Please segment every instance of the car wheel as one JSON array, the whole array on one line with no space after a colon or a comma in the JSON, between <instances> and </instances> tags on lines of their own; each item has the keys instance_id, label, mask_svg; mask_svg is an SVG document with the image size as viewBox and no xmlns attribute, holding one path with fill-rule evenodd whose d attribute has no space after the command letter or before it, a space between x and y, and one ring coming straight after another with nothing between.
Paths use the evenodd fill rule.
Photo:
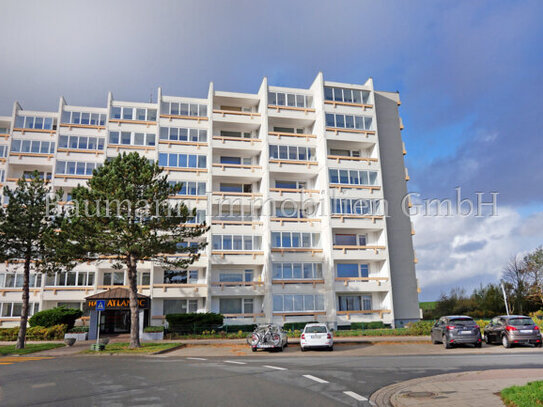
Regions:
<instances>
[{"instance_id":1,"label":"car wheel","mask_svg":"<svg viewBox=\"0 0 543 407\"><path fill-rule=\"evenodd\" d=\"M450 349L452 346L451 345L447 340L445 336L443 336L442 341L443 344L445 349Z\"/></svg>"},{"instance_id":2,"label":"car wheel","mask_svg":"<svg viewBox=\"0 0 543 407\"><path fill-rule=\"evenodd\" d=\"M256 347L252 347L252 351L255 352L257 351L257 348Z\"/></svg>"},{"instance_id":3,"label":"car wheel","mask_svg":"<svg viewBox=\"0 0 543 407\"><path fill-rule=\"evenodd\" d=\"M328 351L333 351L334 350L333 346L330 346L328 349Z\"/></svg>"},{"instance_id":4,"label":"car wheel","mask_svg":"<svg viewBox=\"0 0 543 407\"><path fill-rule=\"evenodd\" d=\"M543 344L540 342L541 343L537 343L536 342L535 347L541 348Z\"/></svg>"},{"instance_id":5,"label":"car wheel","mask_svg":"<svg viewBox=\"0 0 543 407\"><path fill-rule=\"evenodd\" d=\"M507 339L507 335L503 335L502 340L502 344L504 347L505 348L511 348L511 344L508 338Z\"/></svg>"},{"instance_id":6,"label":"car wheel","mask_svg":"<svg viewBox=\"0 0 543 407\"><path fill-rule=\"evenodd\" d=\"M477 342L473 345L475 345L475 348L482 348L482 342Z\"/></svg>"},{"instance_id":7,"label":"car wheel","mask_svg":"<svg viewBox=\"0 0 543 407\"><path fill-rule=\"evenodd\" d=\"M436 345L437 344L440 342L434 339L432 339L432 344Z\"/></svg>"},{"instance_id":8,"label":"car wheel","mask_svg":"<svg viewBox=\"0 0 543 407\"><path fill-rule=\"evenodd\" d=\"M301 346L301 351L304 352L306 351L306 348L302 347Z\"/></svg>"},{"instance_id":9,"label":"car wheel","mask_svg":"<svg viewBox=\"0 0 543 407\"><path fill-rule=\"evenodd\" d=\"M491 344L489 337L486 333L484 336L485 343L489 345Z\"/></svg>"}]
</instances>

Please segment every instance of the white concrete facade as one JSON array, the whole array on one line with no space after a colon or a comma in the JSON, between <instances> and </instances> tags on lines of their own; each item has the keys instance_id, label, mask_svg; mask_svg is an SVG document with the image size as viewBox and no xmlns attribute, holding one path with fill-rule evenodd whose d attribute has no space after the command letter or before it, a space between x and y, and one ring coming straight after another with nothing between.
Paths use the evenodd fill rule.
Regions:
<instances>
[{"instance_id":1,"label":"white concrete facade","mask_svg":"<svg viewBox=\"0 0 543 407\"><path fill-rule=\"evenodd\" d=\"M150 325L161 325L167 312L223 312L229 325L273 322L324 321L333 326L361 322L380 321L394 326L419 318L411 229L408 217L396 210L391 218L384 216L384 198L397 207L408 178L403 161L404 148L401 142L398 95L374 91L371 78L362 85L327 82L320 73L308 90L270 86L265 78L256 94L216 91L211 83L208 96L201 99L167 96L159 89L157 103L118 102L109 94L106 107L100 108L70 106L62 97L57 112L26 111L16 102L11 116L0 117L0 183L11 187L27 171L40 170L55 188L62 187L69 197L70 189L90 178L93 168L119 153L136 151L163 166L171 181L183 182L184 188L179 196L212 227L206 237L209 243L203 255L186 272L168 273L147 261L139 267L139 292L151 297ZM59 304L83 307L84 297L112 287L127 285L126 276L106 261L96 265L81 264L71 274L36 278L30 297L36 311L51 308ZM16 325L21 299L21 282L17 266L0 267L0 325ZM379 93L394 103L383 107L383 118L376 98ZM399 142L386 142L386 149L380 149L381 140L393 134ZM389 162L394 157L390 171L383 170L383 162Z\"/></svg>"}]
</instances>

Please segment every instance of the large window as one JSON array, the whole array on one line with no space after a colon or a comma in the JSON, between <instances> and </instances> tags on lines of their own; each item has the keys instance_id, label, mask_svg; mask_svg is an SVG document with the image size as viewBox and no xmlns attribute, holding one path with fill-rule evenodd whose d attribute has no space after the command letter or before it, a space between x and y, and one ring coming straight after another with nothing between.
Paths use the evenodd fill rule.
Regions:
<instances>
[{"instance_id":1,"label":"large window","mask_svg":"<svg viewBox=\"0 0 543 407\"><path fill-rule=\"evenodd\" d=\"M127 132L118 132L110 132L109 139L110 144L119 145L144 146L155 146L156 140L155 134L151 133Z\"/></svg>"},{"instance_id":2,"label":"large window","mask_svg":"<svg viewBox=\"0 0 543 407\"><path fill-rule=\"evenodd\" d=\"M62 114L61 123L79 125L105 126L106 119L107 115L104 113L95 113L75 111L72 112L68 111L63 111Z\"/></svg>"},{"instance_id":3,"label":"large window","mask_svg":"<svg viewBox=\"0 0 543 407\"><path fill-rule=\"evenodd\" d=\"M303 134L304 132L304 128L298 128L282 127L274 126L273 129L274 132L284 133L288 133Z\"/></svg>"},{"instance_id":4,"label":"large window","mask_svg":"<svg viewBox=\"0 0 543 407\"><path fill-rule=\"evenodd\" d=\"M201 117L207 117L207 105L203 104L190 103L168 102L163 102L161 106L161 114L168 115L180 116Z\"/></svg>"},{"instance_id":5,"label":"large window","mask_svg":"<svg viewBox=\"0 0 543 407\"><path fill-rule=\"evenodd\" d=\"M61 161L57 160L56 165L56 174L63 175L85 175L90 176L95 168L96 168L101 164L97 163L76 161Z\"/></svg>"},{"instance_id":6,"label":"large window","mask_svg":"<svg viewBox=\"0 0 543 407\"><path fill-rule=\"evenodd\" d=\"M17 128L45 130L56 130L56 121L52 118L46 117L24 116L17 116L14 127Z\"/></svg>"},{"instance_id":7,"label":"large window","mask_svg":"<svg viewBox=\"0 0 543 407\"><path fill-rule=\"evenodd\" d=\"M22 302L6 302L4 303L0 303L0 317L20 317L22 313ZM35 313L39 311L39 303L34 303L30 302L29 305L29 316L31 316Z\"/></svg>"},{"instance_id":8,"label":"large window","mask_svg":"<svg viewBox=\"0 0 543 407\"><path fill-rule=\"evenodd\" d=\"M21 273L0 273L0 287L11 288L23 288L23 283L24 275ZM41 273L31 273L29 277L30 277L29 282L29 286L32 288L37 287L41 287L42 275Z\"/></svg>"},{"instance_id":9,"label":"large window","mask_svg":"<svg viewBox=\"0 0 543 407\"><path fill-rule=\"evenodd\" d=\"M299 94L279 92L268 92L268 104L276 106L285 106L292 107L307 108L311 107L311 103L312 99L311 96Z\"/></svg>"},{"instance_id":10,"label":"large window","mask_svg":"<svg viewBox=\"0 0 543 407\"><path fill-rule=\"evenodd\" d=\"M112 286L117 285L121 286L124 285L125 278L125 274L124 271L120 271L116 272L104 272L103 277L103 285L108 286Z\"/></svg>"},{"instance_id":11,"label":"large window","mask_svg":"<svg viewBox=\"0 0 543 407\"><path fill-rule=\"evenodd\" d=\"M206 194L206 182L182 181L168 181L173 186L177 184L181 184L181 188L177 195L202 196Z\"/></svg>"},{"instance_id":12,"label":"large window","mask_svg":"<svg viewBox=\"0 0 543 407\"><path fill-rule=\"evenodd\" d=\"M364 130L372 130L372 117L357 116L353 115L337 114L326 113L326 126L329 127Z\"/></svg>"},{"instance_id":13,"label":"large window","mask_svg":"<svg viewBox=\"0 0 543 407\"><path fill-rule=\"evenodd\" d=\"M45 154L53 154L55 150L55 142L32 140L27 140L13 139L11 146L11 152L16 153L22 153ZM0 146L5 147L6 146Z\"/></svg>"},{"instance_id":14,"label":"large window","mask_svg":"<svg viewBox=\"0 0 543 407\"><path fill-rule=\"evenodd\" d=\"M329 169L330 183L335 184L357 185L372 186L377 185L377 177L378 173L376 171L354 170L333 169Z\"/></svg>"},{"instance_id":15,"label":"large window","mask_svg":"<svg viewBox=\"0 0 543 407\"><path fill-rule=\"evenodd\" d=\"M287 294L282 295L273 295L273 311L280 312L297 312L301 311L305 312L316 311L324 311L324 296L319 294L315 295Z\"/></svg>"},{"instance_id":16,"label":"large window","mask_svg":"<svg viewBox=\"0 0 543 407\"><path fill-rule=\"evenodd\" d=\"M324 87L325 100L332 101L350 103L363 104L367 104L369 100L370 92L368 91L359 90L342 88L332 87Z\"/></svg>"},{"instance_id":17,"label":"large window","mask_svg":"<svg viewBox=\"0 0 543 407\"><path fill-rule=\"evenodd\" d=\"M219 298L219 312L222 314L254 314L254 302L252 298Z\"/></svg>"},{"instance_id":18,"label":"large window","mask_svg":"<svg viewBox=\"0 0 543 407\"><path fill-rule=\"evenodd\" d=\"M0 158L4 158L7 157L8 150L8 146L6 145L1 145L0 148Z\"/></svg>"},{"instance_id":19,"label":"large window","mask_svg":"<svg viewBox=\"0 0 543 407\"><path fill-rule=\"evenodd\" d=\"M337 277L340 278L369 278L369 264L347 263L340 263L336 265Z\"/></svg>"},{"instance_id":20,"label":"large window","mask_svg":"<svg viewBox=\"0 0 543 407\"><path fill-rule=\"evenodd\" d=\"M111 112L111 119L120 120L148 121L153 121L153 122L157 120L157 110L150 108L142 108L128 107L112 107Z\"/></svg>"},{"instance_id":21,"label":"large window","mask_svg":"<svg viewBox=\"0 0 543 407\"><path fill-rule=\"evenodd\" d=\"M0 126L0 134L9 134L10 130L10 128L8 127Z\"/></svg>"},{"instance_id":22,"label":"large window","mask_svg":"<svg viewBox=\"0 0 543 407\"><path fill-rule=\"evenodd\" d=\"M331 199L331 206L333 214L344 214L367 215L376 215L380 214L380 200L352 199Z\"/></svg>"},{"instance_id":23,"label":"large window","mask_svg":"<svg viewBox=\"0 0 543 407\"><path fill-rule=\"evenodd\" d=\"M60 135L59 138L59 142L58 147L61 148L77 149L82 150L104 150L105 138L101 137L75 136L70 136Z\"/></svg>"},{"instance_id":24,"label":"large window","mask_svg":"<svg viewBox=\"0 0 543 407\"><path fill-rule=\"evenodd\" d=\"M334 245L349 246L366 246L367 240L367 235L363 234L343 234L336 233L334 236Z\"/></svg>"},{"instance_id":25,"label":"large window","mask_svg":"<svg viewBox=\"0 0 543 407\"><path fill-rule=\"evenodd\" d=\"M165 127L160 127L160 140L177 141L203 142L207 142L207 130L203 129L189 128Z\"/></svg>"},{"instance_id":26,"label":"large window","mask_svg":"<svg viewBox=\"0 0 543 407\"><path fill-rule=\"evenodd\" d=\"M188 216L187 219L186 223L189 224L194 224L201 223L205 222L206 214L206 210L204 209L200 210L197 210L195 216Z\"/></svg>"},{"instance_id":27,"label":"large window","mask_svg":"<svg viewBox=\"0 0 543 407\"><path fill-rule=\"evenodd\" d=\"M159 153L159 165L163 167L193 168L206 168L206 156L204 155L183 154L167 153Z\"/></svg>"},{"instance_id":28,"label":"large window","mask_svg":"<svg viewBox=\"0 0 543 407\"><path fill-rule=\"evenodd\" d=\"M306 188L306 182L304 181L289 181L275 180L275 188L301 190Z\"/></svg>"},{"instance_id":29,"label":"large window","mask_svg":"<svg viewBox=\"0 0 543 407\"><path fill-rule=\"evenodd\" d=\"M299 161L308 161L313 160L313 154L311 149L307 147L294 146L280 145L270 145L270 158L275 159Z\"/></svg>"},{"instance_id":30,"label":"large window","mask_svg":"<svg viewBox=\"0 0 543 407\"><path fill-rule=\"evenodd\" d=\"M196 313L198 310L198 300L177 299L175 300L164 300L163 305L163 315L182 313Z\"/></svg>"},{"instance_id":31,"label":"large window","mask_svg":"<svg viewBox=\"0 0 543 407\"><path fill-rule=\"evenodd\" d=\"M232 283L237 282L253 282L254 272L252 269L247 269L243 271L219 271L219 282L228 282Z\"/></svg>"},{"instance_id":32,"label":"large window","mask_svg":"<svg viewBox=\"0 0 543 407\"><path fill-rule=\"evenodd\" d=\"M318 247L320 239L320 235L315 233L286 232L285 232L272 232L272 248L314 248Z\"/></svg>"},{"instance_id":33,"label":"large window","mask_svg":"<svg viewBox=\"0 0 543 407\"><path fill-rule=\"evenodd\" d=\"M359 157L362 155L361 154L360 150L355 150L337 149L331 148L330 151L330 155L344 157Z\"/></svg>"},{"instance_id":34,"label":"large window","mask_svg":"<svg viewBox=\"0 0 543 407\"><path fill-rule=\"evenodd\" d=\"M371 295L362 295L360 296L338 296L339 311L368 311L372 310L372 299Z\"/></svg>"},{"instance_id":35,"label":"large window","mask_svg":"<svg viewBox=\"0 0 543 407\"><path fill-rule=\"evenodd\" d=\"M74 272L62 272L46 276L45 286L90 286L94 285L95 273L86 271L78 271Z\"/></svg>"},{"instance_id":36,"label":"large window","mask_svg":"<svg viewBox=\"0 0 543 407\"><path fill-rule=\"evenodd\" d=\"M302 279L315 280L322 279L322 265L319 263L273 263L272 266L274 280L304 280Z\"/></svg>"},{"instance_id":37,"label":"large window","mask_svg":"<svg viewBox=\"0 0 543 407\"><path fill-rule=\"evenodd\" d=\"M212 240L212 249L222 251L247 251L260 250L260 244L261 240L260 236L246 235L213 235Z\"/></svg>"},{"instance_id":38,"label":"large window","mask_svg":"<svg viewBox=\"0 0 543 407\"><path fill-rule=\"evenodd\" d=\"M164 274L163 283L166 284L196 284L198 281L198 270L164 270Z\"/></svg>"}]
</instances>

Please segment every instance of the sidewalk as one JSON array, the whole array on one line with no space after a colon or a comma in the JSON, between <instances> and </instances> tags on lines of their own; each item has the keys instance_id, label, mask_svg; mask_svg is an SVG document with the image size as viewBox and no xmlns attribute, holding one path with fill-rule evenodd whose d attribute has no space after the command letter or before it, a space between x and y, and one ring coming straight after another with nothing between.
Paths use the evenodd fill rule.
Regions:
<instances>
[{"instance_id":1,"label":"sidewalk","mask_svg":"<svg viewBox=\"0 0 543 407\"><path fill-rule=\"evenodd\" d=\"M441 407L464 406L490 407L503 406L499 393L502 389L514 385L523 385L529 382L543 379L543 369L509 369L505 370L490 370L453 373L414 379L388 386L377 391L370 398L377 406L412 407Z\"/></svg>"}]
</instances>

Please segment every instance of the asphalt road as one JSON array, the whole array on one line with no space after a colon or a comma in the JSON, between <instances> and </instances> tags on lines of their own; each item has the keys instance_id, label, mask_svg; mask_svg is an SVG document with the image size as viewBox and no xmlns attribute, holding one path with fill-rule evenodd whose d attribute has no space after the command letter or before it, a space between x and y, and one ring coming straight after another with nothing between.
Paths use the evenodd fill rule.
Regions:
<instances>
[{"instance_id":1,"label":"asphalt road","mask_svg":"<svg viewBox=\"0 0 543 407\"><path fill-rule=\"evenodd\" d=\"M214 357L198 358L174 357L166 355L148 356L86 356L57 358L0 365L0 406L243 406L367 406L369 395L383 386L417 377L460 371L497 368L506 369L532 367L543 368L543 352L535 349L530 352L503 353L498 349L494 354L465 354L378 356L339 356L326 352L309 353L299 357L277 354L272 357L267 356L220 358Z\"/></svg>"}]
</instances>

